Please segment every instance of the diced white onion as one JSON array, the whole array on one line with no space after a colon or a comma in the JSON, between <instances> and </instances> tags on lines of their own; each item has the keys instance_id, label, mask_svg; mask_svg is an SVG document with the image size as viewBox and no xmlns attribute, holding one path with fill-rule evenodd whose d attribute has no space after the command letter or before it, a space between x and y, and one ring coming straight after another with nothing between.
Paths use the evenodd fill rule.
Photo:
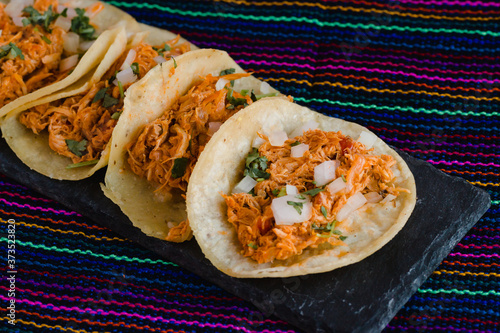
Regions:
<instances>
[{"instance_id":1,"label":"diced white onion","mask_svg":"<svg viewBox=\"0 0 500 333\"><path fill-rule=\"evenodd\" d=\"M71 22L71 19L77 16L77 14L74 8L70 7L67 7L62 5L58 5L57 7L57 11L60 15L66 8L67 10L66 15L67 13L67 17Z\"/></svg>"},{"instance_id":2,"label":"diced white onion","mask_svg":"<svg viewBox=\"0 0 500 333\"><path fill-rule=\"evenodd\" d=\"M269 94L271 91L271 87L268 83L263 81L260 86L260 90L262 94Z\"/></svg>"},{"instance_id":3,"label":"diced white onion","mask_svg":"<svg viewBox=\"0 0 500 333\"><path fill-rule=\"evenodd\" d=\"M177 225L173 222L168 222L167 225L169 229L173 228Z\"/></svg>"},{"instance_id":4,"label":"diced white onion","mask_svg":"<svg viewBox=\"0 0 500 333\"><path fill-rule=\"evenodd\" d=\"M79 56L80 55L76 54L61 60L60 65L60 71L63 72L67 70L72 68L78 64Z\"/></svg>"},{"instance_id":5,"label":"diced white onion","mask_svg":"<svg viewBox=\"0 0 500 333\"><path fill-rule=\"evenodd\" d=\"M370 133L371 132L362 131L357 141L361 143L368 149L370 149L373 145L376 142L377 138L374 134Z\"/></svg>"},{"instance_id":6,"label":"diced white onion","mask_svg":"<svg viewBox=\"0 0 500 333\"><path fill-rule=\"evenodd\" d=\"M397 197L391 194L389 194L380 202L382 203L386 203L391 201L395 199Z\"/></svg>"},{"instance_id":7,"label":"diced white onion","mask_svg":"<svg viewBox=\"0 0 500 333\"><path fill-rule=\"evenodd\" d=\"M128 67L124 69L124 70L117 73L116 78L113 82L114 85L118 86L118 81L120 81L122 85L127 85L132 83L136 81L137 80L137 76L133 73L132 67Z\"/></svg>"},{"instance_id":8,"label":"diced white onion","mask_svg":"<svg viewBox=\"0 0 500 333\"><path fill-rule=\"evenodd\" d=\"M12 19L14 24L19 27L23 27L24 26L23 21L24 17L13 17Z\"/></svg>"},{"instance_id":9,"label":"diced white onion","mask_svg":"<svg viewBox=\"0 0 500 333\"><path fill-rule=\"evenodd\" d=\"M95 40L91 41L87 41L81 42L79 46L80 50L85 51L87 51L95 42Z\"/></svg>"},{"instance_id":10,"label":"diced white onion","mask_svg":"<svg viewBox=\"0 0 500 333\"><path fill-rule=\"evenodd\" d=\"M0 29L0 38L2 34L2 29Z\"/></svg>"},{"instance_id":11,"label":"diced white onion","mask_svg":"<svg viewBox=\"0 0 500 333\"><path fill-rule=\"evenodd\" d=\"M130 49L121 67L120 66L120 70L124 70L128 67L130 67L134 60L136 56L136 52L134 49Z\"/></svg>"},{"instance_id":12,"label":"diced white onion","mask_svg":"<svg viewBox=\"0 0 500 333\"><path fill-rule=\"evenodd\" d=\"M12 0L5 6L4 10L6 14L12 18L19 17L22 15L22 12L24 8L29 6L33 6L34 2L34 0Z\"/></svg>"},{"instance_id":13,"label":"diced white onion","mask_svg":"<svg viewBox=\"0 0 500 333\"><path fill-rule=\"evenodd\" d=\"M291 157L298 158L303 156L305 152L309 150L309 145L305 144L301 144L291 147Z\"/></svg>"},{"instance_id":14,"label":"diced white onion","mask_svg":"<svg viewBox=\"0 0 500 333\"><path fill-rule=\"evenodd\" d=\"M63 35L63 42L64 42L63 46L64 50L65 50L70 53L77 53L79 45L79 42L80 38L78 34L71 32L66 33L68 34Z\"/></svg>"},{"instance_id":15,"label":"diced white onion","mask_svg":"<svg viewBox=\"0 0 500 333\"><path fill-rule=\"evenodd\" d=\"M66 33L67 32L70 30L71 26L71 19L67 18L68 17L59 16L54 23L54 25L59 27L63 29Z\"/></svg>"},{"instance_id":16,"label":"diced white onion","mask_svg":"<svg viewBox=\"0 0 500 333\"><path fill-rule=\"evenodd\" d=\"M339 177L325 187L329 190L330 194L334 194L346 188L346 184L341 177Z\"/></svg>"},{"instance_id":17,"label":"diced white onion","mask_svg":"<svg viewBox=\"0 0 500 333\"><path fill-rule=\"evenodd\" d=\"M258 182L251 177L247 175L234 187L232 192L233 194L238 193L247 193L253 189L257 183Z\"/></svg>"},{"instance_id":18,"label":"diced white onion","mask_svg":"<svg viewBox=\"0 0 500 333\"><path fill-rule=\"evenodd\" d=\"M289 137L293 138L298 136L302 136L304 132L305 132L312 129L317 129L319 125L320 124L313 120L310 120L301 126L293 130Z\"/></svg>"},{"instance_id":19,"label":"diced white onion","mask_svg":"<svg viewBox=\"0 0 500 333\"><path fill-rule=\"evenodd\" d=\"M376 203L380 202L383 198L379 193L375 192L370 192L364 195L368 203Z\"/></svg>"},{"instance_id":20,"label":"diced white onion","mask_svg":"<svg viewBox=\"0 0 500 333\"><path fill-rule=\"evenodd\" d=\"M275 221L277 225L291 225L309 220L312 212L312 203L307 200L303 200L296 198L296 195L286 195L281 197L273 199L272 202L271 207ZM301 203L302 207L300 208L301 214L291 205L286 202L294 202Z\"/></svg>"},{"instance_id":21,"label":"diced white onion","mask_svg":"<svg viewBox=\"0 0 500 333\"><path fill-rule=\"evenodd\" d=\"M43 57L42 58L41 60L43 64L48 64L53 63L60 60L59 59L60 55L53 53L54 54L47 55Z\"/></svg>"},{"instance_id":22,"label":"diced white onion","mask_svg":"<svg viewBox=\"0 0 500 333\"><path fill-rule=\"evenodd\" d=\"M287 185L285 186L286 188L286 194L289 195L298 195L299 192L298 191L297 187L292 185Z\"/></svg>"},{"instance_id":23,"label":"diced white onion","mask_svg":"<svg viewBox=\"0 0 500 333\"><path fill-rule=\"evenodd\" d=\"M270 134L268 138L271 145L276 147L280 146L284 146L283 145L288 138L286 132L281 130L282 131L275 131L271 133Z\"/></svg>"},{"instance_id":24,"label":"diced white onion","mask_svg":"<svg viewBox=\"0 0 500 333\"><path fill-rule=\"evenodd\" d=\"M363 206L367 201L365 197L359 192L358 192L352 196L348 199L346 203L338 212L336 216L336 220L338 221L342 221L346 219L350 214Z\"/></svg>"},{"instance_id":25,"label":"diced white onion","mask_svg":"<svg viewBox=\"0 0 500 333\"><path fill-rule=\"evenodd\" d=\"M212 135L219 130L219 129L222 124L222 122L209 122L208 125L208 135Z\"/></svg>"},{"instance_id":26,"label":"diced white onion","mask_svg":"<svg viewBox=\"0 0 500 333\"><path fill-rule=\"evenodd\" d=\"M225 87L228 82L229 84L229 80L223 78L219 78L215 86L216 90L216 91L220 91L221 90Z\"/></svg>"},{"instance_id":27,"label":"diced white onion","mask_svg":"<svg viewBox=\"0 0 500 333\"><path fill-rule=\"evenodd\" d=\"M325 185L336 178L335 173L339 163L339 162L335 160L333 161L326 161L320 164L314 168L314 179L316 183L316 186L321 186Z\"/></svg>"},{"instance_id":28,"label":"diced white onion","mask_svg":"<svg viewBox=\"0 0 500 333\"><path fill-rule=\"evenodd\" d=\"M153 58L153 60L158 64L168 61L165 58L159 55Z\"/></svg>"},{"instance_id":29,"label":"diced white onion","mask_svg":"<svg viewBox=\"0 0 500 333\"><path fill-rule=\"evenodd\" d=\"M252 147L255 148L259 148L262 144L266 142L266 141L259 136L256 136L252 143Z\"/></svg>"}]
</instances>

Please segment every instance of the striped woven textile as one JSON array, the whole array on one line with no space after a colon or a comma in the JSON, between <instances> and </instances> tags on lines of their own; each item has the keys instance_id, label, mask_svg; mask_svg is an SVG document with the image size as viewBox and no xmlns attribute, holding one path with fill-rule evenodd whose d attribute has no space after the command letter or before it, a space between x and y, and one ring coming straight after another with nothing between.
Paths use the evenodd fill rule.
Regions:
<instances>
[{"instance_id":1,"label":"striped woven textile","mask_svg":"<svg viewBox=\"0 0 500 333\"><path fill-rule=\"evenodd\" d=\"M392 145L416 157L427 161L448 174L461 177L491 194L492 207L441 264L384 329L388 332L414 331L429 332L500 332L500 3L494 1L430 0L377 1L373 0L305 1L246 1L242 0L188 1L143 0L139 1L107 1L131 14L141 22L178 32L201 48L225 49L244 68L286 94L294 96L296 102L329 115L362 124ZM0 331L21 332L300 332L277 317L259 316L256 307L121 237L57 203L4 176L0 176L0 237L2 282L0 286L1 320ZM11 218L15 221L16 253L16 325L9 324L8 239Z\"/></svg>"}]
</instances>

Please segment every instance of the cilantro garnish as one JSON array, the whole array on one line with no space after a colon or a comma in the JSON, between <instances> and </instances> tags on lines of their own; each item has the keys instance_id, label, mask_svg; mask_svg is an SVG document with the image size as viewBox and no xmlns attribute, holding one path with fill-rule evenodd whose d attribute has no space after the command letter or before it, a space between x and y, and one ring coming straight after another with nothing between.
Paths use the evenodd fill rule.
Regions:
<instances>
[{"instance_id":1,"label":"cilantro garnish","mask_svg":"<svg viewBox=\"0 0 500 333\"><path fill-rule=\"evenodd\" d=\"M234 109L235 107L242 106L246 107L248 104L247 105L247 100L244 98L236 98L232 96L233 94L233 90L230 90L230 94L229 92L226 96L227 101L231 104L231 105L226 108L230 109Z\"/></svg>"},{"instance_id":2,"label":"cilantro garnish","mask_svg":"<svg viewBox=\"0 0 500 333\"><path fill-rule=\"evenodd\" d=\"M79 141L67 139L65 141L69 150L74 154L79 157L80 157L84 154L81 154L86 150L87 140L83 139L82 141Z\"/></svg>"},{"instance_id":3,"label":"cilantro garnish","mask_svg":"<svg viewBox=\"0 0 500 333\"><path fill-rule=\"evenodd\" d=\"M326 219L327 217L327 211L325 207L323 206L321 206L321 210L320 208L322 214Z\"/></svg>"},{"instance_id":4,"label":"cilantro garnish","mask_svg":"<svg viewBox=\"0 0 500 333\"><path fill-rule=\"evenodd\" d=\"M342 241L343 241L348 237L346 236L342 236L342 235L338 238Z\"/></svg>"},{"instance_id":5,"label":"cilantro garnish","mask_svg":"<svg viewBox=\"0 0 500 333\"><path fill-rule=\"evenodd\" d=\"M104 108L108 108L117 104L118 104L119 100L119 99L113 97L106 93L104 96L102 105Z\"/></svg>"},{"instance_id":6,"label":"cilantro garnish","mask_svg":"<svg viewBox=\"0 0 500 333\"><path fill-rule=\"evenodd\" d=\"M87 166L96 164L100 161L98 160L89 160L91 161L87 161L71 164L68 165L67 164L66 169L70 169L75 168Z\"/></svg>"},{"instance_id":7,"label":"cilantro garnish","mask_svg":"<svg viewBox=\"0 0 500 333\"><path fill-rule=\"evenodd\" d=\"M136 62L135 62L130 65L130 66L132 70L135 75L139 75L140 71L139 73L139 64Z\"/></svg>"},{"instance_id":8,"label":"cilantro garnish","mask_svg":"<svg viewBox=\"0 0 500 333\"><path fill-rule=\"evenodd\" d=\"M252 242L247 244L249 245L247 246L251 247L251 248L256 250L257 249L258 249L257 245L256 245Z\"/></svg>"},{"instance_id":9,"label":"cilantro garnish","mask_svg":"<svg viewBox=\"0 0 500 333\"><path fill-rule=\"evenodd\" d=\"M106 108L116 105L119 101L119 99L113 97L107 93L108 88L102 88L97 92L92 101L92 103L95 103L101 100L103 100L102 106Z\"/></svg>"},{"instance_id":10,"label":"cilantro garnish","mask_svg":"<svg viewBox=\"0 0 500 333\"><path fill-rule=\"evenodd\" d=\"M118 112L114 112L111 116L112 119L117 120L118 120L121 115L122 112L116 111Z\"/></svg>"},{"instance_id":11,"label":"cilantro garnish","mask_svg":"<svg viewBox=\"0 0 500 333\"><path fill-rule=\"evenodd\" d=\"M303 203L301 202L287 201L287 204L291 206L300 214L302 213Z\"/></svg>"},{"instance_id":12,"label":"cilantro garnish","mask_svg":"<svg viewBox=\"0 0 500 333\"><path fill-rule=\"evenodd\" d=\"M172 169L172 173L171 175L173 179L176 179L182 177L185 173L190 159L183 157L174 160L174 164Z\"/></svg>"},{"instance_id":13,"label":"cilantro garnish","mask_svg":"<svg viewBox=\"0 0 500 333\"><path fill-rule=\"evenodd\" d=\"M318 194L320 192L325 191L325 188L316 188L312 189L302 193L300 194L314 196Z\"/></svg>"},{"instance_id":14,"label":"cilantro garnish","mask_svg":"<svg viewBox=\"0 0 500 333\"><path fill-rule=\"evenodd\" d=\"M123 86L121 82L122 81L117 81L118 83L118 85L120 93L121 98L124 99L124 91Z\"/></svg>"},{"instance_id":15,"label":"cilantro garnish","mask_svg":"<svg viewBox=\"0 0 500 333\"><path fill-rule=\"evenodd\" d=\"M162 57L164 56L164 52L170 51L171 49L171 47L167 44L165 43L164 47L163 48L159 48L153 47L154 50L157 51L158 55L162 56Z\"/></svg>"},{"instance_id":16,"label":"cilantro garnish","mask_svg":"<svg viewBox=\"0 0 500 333\"><path fill-rule=\"evenodd\" d=\"M74 8L78 16L74 17L71 21L71 31L78 34L82 39L87 40L93 40L97 38L94 35L96 31L94 27L90 24L90 20L88 16L85 16L85 9L79 8Z\"/></svg>"},{"instance_id":17,"label":"cilantro garnish","mask_svg":"<svg viewBox=\"0 0 500 333\"><path fill-rule=\"evenodd\" d=\"M234 74L235 72L235 68L227 68L229 69L225 69L220 72L219 76L223 76L231 74Z\"/></svg>"},{"instance_id":18,"label":"cilantro garnish","mask_svg":"<svg viewBox=\"0 0 500 333\"><path fill-rule=\"evenodd\" d=\"M1 47L0 48L0 59L6 56L10 59L15 59L13 58L18 57L22 60L25 60L25 58L21 51L14 43L10 42L10 43Z\"/></svg>"},{"instance_id":19,"label":"cilantro garnish","mask_svg":"<svg viewBox=\"0 0 500 333\"><path fill-rule=\"evenodd\" d=\"M301 144L301 142L300 141L296 141L290 145L293 147Z\"/></svg>"},{"instance_id":20,"label":"cilantro garnish","mask_svg":"<svg viewBox=\"0 0 500 333\"><path fill-rule=\"evenodd\" d=\"M52 43L51 40L44 35L41 35L41 39L45 42L50 45Z\"/></svg>"},{"instance_id":21,"label":"cilantro garnish","mask_svg":"<svg viewBox=\"0 0 500 333\"><path fill-rule=\"evenodd\" d=\"M46 31L50 33L52 29L49 29L50 24L57 19L59 15L52 10L52 5L50 5L45 13L42 14L33 7L29 6L23 9L23 12L28 13L30 16L22 20L24 27L30 24L43 26Z\"/></svg>"},{"instance_id":22,"label":"cilantro garnish","mask_svg":"<svg viewBox=\"0 0 500 333\"><path fill-rule=\"evenodd\" d=\"M244 173L245 176L249 176L255 179L263 178L264 179L268 179L270 176L270 174L266 172L268 162L267 157L263 156L261 157L258 152L258 148L253 148L251 153L249 153L246 159L246 165Z\"/></svg>"},{"instance_id":23,"label":"cilantro garnish","mask_svg":"<svg viewBox=\"0 0 500 333\"><path fill-rule=\"evenodd\" d=\"M250 97L251 97L252 102L256 102L258 100L257 97L253 91L252 89L251 93Z\"/></svg>"},{"instance_id":24,"label":"cilantro garnish","mask_svg":"<svg viewBox=\"0 0 500 333\"><path fill-rule=\"evenodd\" d=\"M272 194L276 196L280 193L280 189L276 188L272 190Z\"/></svg>"},{"instance_id":25,"label":"cilantro garnish","mask_svg":"<svg viewBox=\"0 0 500 333\"><path fill-rule=\"evenodd\" d=\"M341 175L342 180L345 182L347 182L346 177L343 175Z\"/></svg>"},{"instance_id":26,"label":"cilantro garnish","mask_svg":"<svg viewBox=\"0 0 500 333\"><path fill-rule=\"evenodd\" d=\"M313 230L322 232L323 231L327 231L329 232L325 234L317 233L316 234L318 237L327 238L331 237L333 235L338 235L341 240L345 240L346 236L341 236L341 231L335 228L337 221L335 220L325 225L327 226L318 226L315 224L311 225ZM326 213L326 208L325 211Z\"/></svg>"},{"instance_id":27,"label":"cilantro garnish","mask_svg":"<svg viewBox=\"0 0 500 333\"><path fill-rule=\"evenodd\" d=\"M266 97L271 97L278 96L278 93L277 92L273 92L273 93L264 94L258 95L256 95L256 99L259 100Z\"/></svg>"},{"instance_id":28,"label":"cilantro garnish","mask_svg":"<svg viewBox=\"0 0 500 333\"><path fill-rule=\"evenodd\" d=\"M172 59L174 63L174 68L177 68L177 64L175 59L173 56Z\"/></svg>"}]
</instances>

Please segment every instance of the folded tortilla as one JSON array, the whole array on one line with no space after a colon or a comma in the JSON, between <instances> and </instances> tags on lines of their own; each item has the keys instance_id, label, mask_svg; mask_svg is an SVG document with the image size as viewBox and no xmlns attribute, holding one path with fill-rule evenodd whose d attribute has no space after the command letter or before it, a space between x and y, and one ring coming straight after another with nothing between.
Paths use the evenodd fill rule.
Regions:
<instances>
[{"instance_id":1,"label":"folded tortilla","mask_svg":"<svg viewBox=\"0 0 500 333\"><path fill-rule=\"evenodd\" d=\"M72 85L49 95L30 101L12 110L1 123L2 134L11 148L22 161L34 170L51 178L63 180L79 180L90 176L101 168L107 165L109 156L109 144L102 152L97 163L73 168L68 168L72 163L70 158L56 153L50 147L48 142L49 138L46 129L37 135L20 123L19 118L21 113L33 107L56 101L62 101L73 96L86 93L114 66L116 62L121 60L128 49L142 42L152 45L160 41L165 42L174 39L178 36L166 30L156 29L139 24L134 28L147 30L131 35L127 44L127 32L122 25L116 28L118 32L113 36L112 44L98 64L96 68ZM185 43L185 39L180 38L178 44ZM193 44L189 44L191 48L196 48Z\"/></svg>"},{"instance_id":2,"label":"folded tortilla","mask_svg":"<svg viewBox=\"0 0 500 333\"><path fill-rule=\"evenodd\" d=\"M356 140L362 132L369 132L367 129L357 124L326 116L280 98L265 98L251 105L225 122L207 145L200 157L191 177L187 192L187 204L188 218L195 237L205 255L218 269L231 276L256 278L269 277L283 277L330 271L337 268L358 262L372 254L391 240L403 227L410 216L416 202L416 190L414 178L407 165L397 153L377 137L373 146L375 155L383 154L392 156L397 162L397 167L395 185L407 189L409 193L401 192L393 202L367 204L350 215L344 222L351 226L342 232L344 243L339 245L304 249L302 253L286 260L276 260L262 264L247 256L243 256L243 246L239 241L234 227L228 221L227 206L222 194L228 195L242 178L245 165L245 159L251 150L253 144L259 133L267 135L274 132L284 131L289 134L309 122L314 121L319 123L319 129L331 132L340 132Z\"/></svg>"},{"instance_id":3,"label":"folded tortilla","mask_svg":"<svg viewBox=\"0 0 500 333\"><path fill-rule=\"evenodd\" d=\"M71 73L63 79L29 93L14 100L0 108L0 119L11 112L15 112L24 106L41 98L70 87L90 72L93 72L92 76L86 80L88 82L92 80L96 80L103 75L106 69L106 65L102 64L104 57L109 50L118 50L117 45L122 44L125 37L123 30L126 26L129 32L135 32L140 31L139 23L132 17L123 11L109 4L103 3L104 8L91 19L90 23L95 27L98 37L92 45L85 53ZM72 0L64 3L66 6L76 8L86 8L98 2L94 0ZM9 2L1 0L5 4Z\"/></svg>"},{"instance_id":4,"label":"folded tortilla","mask_svg":"<svg viewBox=\"0 0 500 333\"><path fill-rule=\"evenodd\" d=\"M185 202L182 191L174 191L166 195L159 196L155 194L155 186L146 179L139 176L132 172L127 160L128 154L127 150L131 143L135 142L144 127L159 118L182 96L188 92L196 83L200 83L202 77L209 75L219 76L220 72L227 69L234 69L234 73L245 73L226 52L210 49L203 49L190 52L177 57L175 62L171 61L164 63L150 71L147 75L128 90L124 111L116 128L112 140L110 158L105 178L105 186L102 187L105 195L118 205L136 227L140 228L145 234L162 239L166 238L170 229L186 219L186 211ZM252 90L257 94L262 93L262 82L251 75L234 81L234 91ZM277 92L271 88L265 92Z\"/></svg>"}]
</instances>

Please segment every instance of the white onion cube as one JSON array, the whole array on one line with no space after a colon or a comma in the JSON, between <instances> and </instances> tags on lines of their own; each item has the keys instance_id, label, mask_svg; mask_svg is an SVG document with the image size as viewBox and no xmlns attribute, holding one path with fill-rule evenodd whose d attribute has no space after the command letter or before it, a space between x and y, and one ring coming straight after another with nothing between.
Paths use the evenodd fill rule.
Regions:
<instances>
[{"instance_id":1,"label":"white onion cube","mask_svg":"<svg viewBox=\"0 0 500 333\"><path fill-rule=\"evenodd\" d=\"M269 141L271 145L276 147L281 146L283 146L288 137L285 131L273 131L269 136Z\"/></svg>"},{"instance_id":2,"label":"white onion cube","mask_svg":"<svg viewBox=\"0 0 500 333\"><path fill-rule=\"evenodd\" d=\"M63 49L70 53L77 53L79 48L80 36L77 34L73 32L69 32L64 35L63 36Z\"/></svg>"},{"instance_id":3,"label":"white onion cube","mask_svg":"<svg viewBox=\"0 0 500 333\"><path fill-rule=\"evenodd\" d=\"M59 69L60 69L61 72L65 72L65 71L74 67L78 64L79 59L79 55L77 54L71 56L61 60Z\"/></svg>"},{"instance_id":4,"label":"white onion cube","mask_svg":"<svg viewBox=\"0 0 500 333\"><path fill-rule=\"evenodd\" d=\"M124 70L128 67L130 67L134 60L136 56L136 52L134 49L130 49L121 67L120 66L120 70Z\"/></svg>"},{"instance_id":5,"label":"white onion cube","mask_svg":"<svg viewBox=\"0 0 500 333\"><path fill-rule=\"evenodd\" d=\"M334 194L346 188L346 184L341 177L339 177L329 184L326 187L331 194Z\"/></svg>"},{"instance_id":6,"label":"white onion cube","mask_svg":"<svg viewBox=\"0 0 500 333\"><path fill-rule=\"evenodd\" d=\"M209 122L208 125L208 135L212 135L217 132L222 124L222 122Z\"/></svg>"},{"instance_id":7,"label":"white onion cube","mask_svg":"<svg viewBox=\"0 0 500 333\"><path fill-rule=\"evenodd\" d=\"M153 58L153 60L158 64L165 62L166 62L166 59L163 57L159 55Z\"/></svg>"},{"instance_id":8,"label":"white onion cube","mask_svg":"<svg viewBox=\"0 0 500 333\"><path fill-rule=\"evenodd\" d=\"M311 216L312 210L312 203L307 200L302 200L297 198L296 195L286 195L272 200L271 208L277 225L291 225L309 220ZM295 202L298 208L295 208L294 204L290 204ZM298 211L298 210L300 210L300 215Z\"/></svg>"},{"instance_id":9,"label":"white onion cube","mask_svg":"<svg viewBox=\"0 0 500 333\"><path fill-rule=\"evenodd\" d=\"M335 173L336 175L336 169L338 165L338 161L325 161L314 168L314 179L316 183L316 186L321 186L325 185L336 178Z\"/></svg>"},{"instance_id":10,"label":"white onion cube","mask_svg":"<svg viewBox=\"0 0 500 333\"><path fill-rule=\"evenodd\" d=\"M363 206L367 201L365 197L359 192L357 192L347 200L346 204L339 210L336 216L336 220L338 221L342 221L349 217L349 215L355 211Z\"/></svg>"},{"instance_id":11,"label":"white onion cube","mask_svg":"<svg viewBox=\"0 0 500 333\"><path fill-rule=\"evenodd\" d=\"M309 150L309 145L305 144L301 144L291 147L291 157L298 158L302 157L303 156L305 152Z\"/></svg>"},{"instance_id":12,"label":"white onion cube","mask_svg":"<svg viewBox=\"0 0 500 333\"><path fill-rule=\"evenodd\" d=\"M219 91L223 89L224 89L225 85L231 81L228 80L223 78L219 78L215 85L216 91Z\"/></svg>"},{"instance_id":13,"label":"white onion cube","mask_svg":"<svg viewBox=\"0 0 500 333\"><path fill-rule=\"evenodd\" d=\"M35 5L34 4L34 0L12 0L5 6L4 10L6 14L12 18L16 17L20 17L22 14L22 10L26 7Z\"/></svg>"},{"instance_id":14,"label":"white onion cube","mask_svg":"<svg viewBox=\"0 0 500 333\"><path fill-rule=\"evenodd\" d=\"M377 139L377 137L373 134L369 132L363 131L362 131L357 141L360 143L361 143L368 149L370 149L375 143Z\"/></svg>"},{"instance_id":15,"label":"white onion cube","mask_svg":"<svg viewBox=\"0 0 500 333\"><path fill-rule=\"evenodd\" d=\"M391 194L388 194L381 202L381 203L385 203L393 201L393 200L397 197Z\"/></svg>"},{"instance_id":16,"label":"white onion cube","mask_svg":"<svg viewBox=\"0 0 500 333\"><path fill-rule=\"evenodd\" d=\"M299 192L298 191L297 187L292 185L286 185L286 194L289 195L298 195Z\"/></svg>"},{"instance_id":17,"label":"white onion cube","mask_svg":"<svg viewBox=\"0 0 500 333\"><path fill-rule=\"evenodd\" d=\"M368 192L370 193L366 193L364 196L366 199L368 203L376 203L380 202L383 198L379 193L375 192Z\"/></svg>"},{"instance_id":18,"label":"white onion cube","mask_svg":"<svg viewBox=\"0 0 500 333\"><path fill-rule=\"evenodd\" d=\"M232 192L233 194L238 193L247 193L251 191L255 186L257 183L257 181L247 175L234 187Z\"/></svg>"},{"instance_id":19,"label":"white onion cube","mask_svg":"<svg viewBox=\"0 0 500 333\"><path fill-rule=\"evenodd\" d=\"M116 86L118 85L118 81L120 81L122 85L127 85L132 83L136 81L137 80L137 76L133 73L133 71L131 67L127 67L126 69L117 73L116 78L113 82Z\"/></svg>"},{"instance_id":20,"label":"white onion cube","mask_svg":"<svg viewBox=\"0 0 500 333\"><path fill-rule=\"evenodd\" d=\"M266 142L266 141L259 136L256 136L252 143L252 147L255 148L259 148L262 144Z\"/></svg>"},{"instance_id":21,"label":"white onion cube","mask_svg":"<svg viewBox=\"0 0 500 333\"><path fill-rule=\"evenodd\" d=\"M67 18L68 17L59 16L54 23L54 25L59 27L63 29L66 33L67 32L70 30L71 26L71 19Z\"/></svg>"}]
</instances>

